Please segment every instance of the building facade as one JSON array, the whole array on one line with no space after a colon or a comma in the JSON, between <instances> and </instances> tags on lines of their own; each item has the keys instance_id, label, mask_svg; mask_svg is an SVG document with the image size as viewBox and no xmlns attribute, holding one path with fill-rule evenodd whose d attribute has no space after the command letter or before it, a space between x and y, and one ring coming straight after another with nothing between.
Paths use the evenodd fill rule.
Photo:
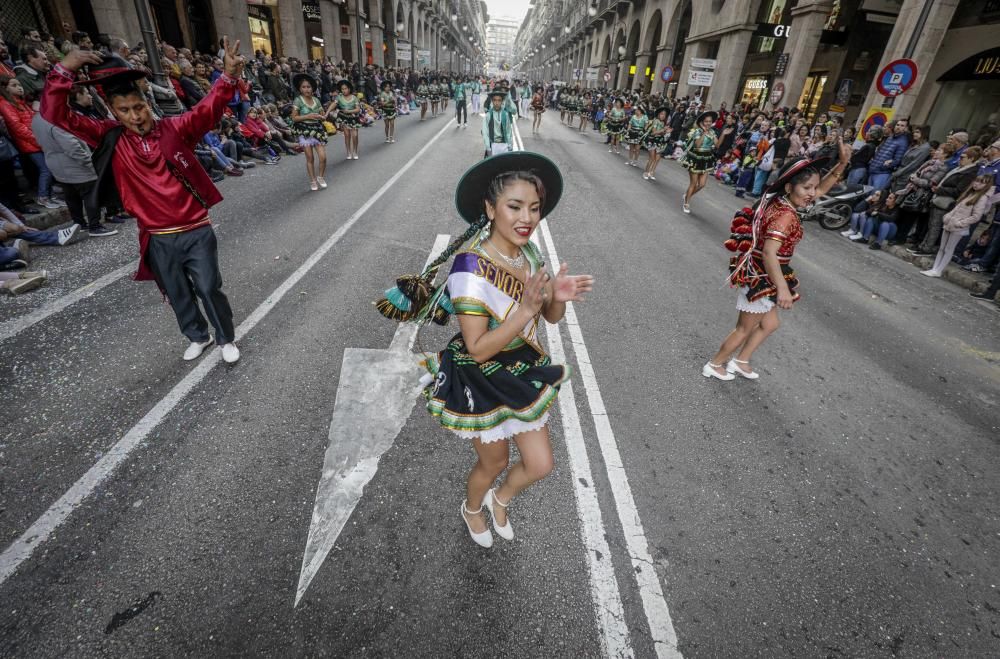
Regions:
<instances>
[{"instance_id":1,"label":"building facade","mask_svg":"<svg viewBox=\"0 0 1000 659\"><path fill-rule=\"evenodd\" d=\"M514 65L532 78L590 86L663 92L673 97L696 97L715 108L740 104L763 108L799 106L811 118L823 113L843 115L848 123L864 124L869 117L909 117L914 122L931 124L931 138L940 139L952 128L967 128L972 136L997 123L1000 98L1000 0L582 0L536 0L519 28L515 44ZM914 84L899 96L884 96L877 80L884 67L902 58L917 64Z\"/></svg>"},{"instance_id":2,"label":"building facade","mask_svg":"<svg viewBox=\"0 0 1000 659\"><path fill-rule=\"evenodd\" d=\"M374 65L469 71L481 70L486 58L486 26L489 16L482 0L148 0L158 38L178 47L184 46L204 52L216 52L222 34L241 41L243 51L259 50L275 56L354 62L361 61ZM0 17L0 28L14 40L23 26L66 36L72 30L84 30L96 37L103 34L135 43L142 37L133 0L4 0L4 10Z\"/></svg>"},{"instance_id":3,"label":"building facade","mask_svg":"<svg viewBox=\"0 0 1000 659\"><path fill-rule=\"evenodd\" d=\"M492 17L490 21L486 26L487 46L487 67L492 70L509 70L513 63L512 59L514 52L513 47L520 24L519 20L509 17Z\"/></svg>"}]
</instances>

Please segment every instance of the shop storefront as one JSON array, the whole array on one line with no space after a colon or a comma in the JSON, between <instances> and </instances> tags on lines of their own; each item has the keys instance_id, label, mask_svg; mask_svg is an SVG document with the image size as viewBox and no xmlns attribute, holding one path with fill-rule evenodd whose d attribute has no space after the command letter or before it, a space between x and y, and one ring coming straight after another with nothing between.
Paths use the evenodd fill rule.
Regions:
<instances>
[{"instance_id":1,"label":"shop storefront","mask_svg":"<svg viewBox=\"0 0 1000 659\"><path fill-rule=\"evenodd\" d=\"M769 76L761 75L747 76L744 80L740 94L739 103L749 108L763 108L768 99L769 94L770 82Z\"/></svg>"},{"instance_id":2,"label":"shop storefront","mask_svg":"<svg viewBox=\"0 0 1000 659\"><path fill-rule=\"evenodd\" d=\"M801 110L806 121L810 122L817 116L820 104L828 78L827 73L810 73L807 77L804 85L802 94L796 106Z\"/></svg>"},{"instance_id":3,"label":"shop storefront","mask_svg":"<svg viewBox=\"0 0 1000 659\"><path fill-rule=\"evenodd\" d=\"M927 123L932 126L932 136L940 140L950 129L965 128L974 141L982 134L996 133L1000 108L1000 47L986 50L965 59L936 79L941 86L938 96L930 112Z\"/></svg>"},{"instance_id":4,"label":"shop storefront","mask_svg":"<svg viewBox=\"0 0 1000 659\"><path fill-rule=\"evenodd\" d=\"M275 23L271 8L267 6L251 4L247 6L253 52L260 51L272 56L277 51L277 45L275 37Z\"/></svg>"},{"instance_id":5,"label":"shop storefront","mask_svg":"<svg viewBox=\"0 0 1000 659\"><path fill-rule=\"evenodd\" d=\"M309 58L315 60L323 59L325 54L325 41L322 34L321 15L319 0L301 0L306 43L309 53Z\"/></svg>"}]
</instances>

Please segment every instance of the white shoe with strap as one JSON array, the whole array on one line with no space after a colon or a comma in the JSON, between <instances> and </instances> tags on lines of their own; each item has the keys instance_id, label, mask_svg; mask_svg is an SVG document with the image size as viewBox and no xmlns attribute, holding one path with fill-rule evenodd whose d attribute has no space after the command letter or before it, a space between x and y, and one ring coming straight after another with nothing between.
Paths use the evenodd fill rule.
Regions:
<instances>
[{"instance_id":1,"label":"white shoe with strap","mask_svg":"<svg viewBox=\"0 0 1000 659\"><path fill-rule=\"evenodd\" d=\"M493 526L499 536L507 540L513 540L514 534L510 520L508 518L505 525L501 526L497 523L494 507L494 503L506 510L511 502L503 503L496 496L494 487L486 492L483 502L493 519Z\"/></svg>"},{"instance_id":2,"label":"white shoe with strap","mask_svg":"<svg viewBox=\"0 0 1000 659\"><path fill-rule=\"evenodd\" d=\"M486 548L492 547L493 543L493 538L488 526L485 531L477 533L473 531L469 522L467 515L476 515L482 512L482 505L477 511L469 511L466 505L468 500L464 500L461 506L460 513L465 524L473 541L480 546Z\"/></svg>"},{"instance_id":3,"label":"white shoe with strap","mask_svg":"<svg viewBox=\"0 0 1000 659\"><path fill-rule=\"evenodd\" d=\"M720 380L727 381L734 380L736 376L731 373L720 374L716 369L724 368L720 365L707 362L703 368L702 374L706 377L719 379Z\"/></svg>"},{"instance_id":4,"label":"white shoe with strap","mask_svg":"<svg viewBox=\"0 0 1000 659\"><path fill-rule=\"evenodd\" d=\"M726 371L731 374L737 374L747 379L754 380L760 378L759 373L752 371L746 371L739 365L749 365L749 361L745 361L734 358L732 358L728 363L726 367Z\"/></svg>"}]
</instances>

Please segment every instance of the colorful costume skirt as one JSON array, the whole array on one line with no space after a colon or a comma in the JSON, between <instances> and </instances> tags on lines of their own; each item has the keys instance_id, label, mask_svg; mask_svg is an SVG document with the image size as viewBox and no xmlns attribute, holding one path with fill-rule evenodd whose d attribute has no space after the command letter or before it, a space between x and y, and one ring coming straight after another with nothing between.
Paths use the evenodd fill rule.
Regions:
<instances>
[{"instance_id":1,"label":"colorful costume skirt","mask_svg":"<svg viewBox=\"0 0 1000 659\"><path fill-rule=\"evenodd\" d=\"M766 273L762 256L757 256L755 252L751 257L749 262L739 268L740 261L744 258L742 254L732 257L730 261L730 272L732 276L732 284L739 287L742 299L738 297L737 308L742 311L748 311L752 313L765 313L771 309L755 303L768 299L772 303L777 303L777 289ZM779 262L783 276L793 297L793 302L799 300L800 296L797 290L799 286L799 281L788 259L779 257Z\"/></svg>"},{"instance_id":2,"label":"colorful costume skirt","mask_svg":"<svg viewBox=\"0 0 1000 659\"><path fill-rule=\"evenodd\" d=\"M536 113L544 113L546 109L544 105L545 104L532 104L531 106L531 110Z\"/></svg>"},{"instance_id":3,"label":"colorful costume skirt","mask_svg":"<svg viewBox=\"0 0 1000 659\"><path fill-rule=\"evenodd\" d=\"M389 108L383 108L381 111L383 120L394 120L397 118L398 114L395 106Z\"/></svg>"},{"instance_id":4,"label":"colorful costume skirt","mask_svg":"<svg viewBox=\"0 0 1000 659\"><path fill-rule=\"evenodd\" d=\"M703 150L691 149L685 155L681 164L692 173L697 174L714 171L717 163L714 151L710 150Z\"/></svg>"},{"instance_id":5,"label":"colorful costume skirt","mask_svg":"<svg viewBox=\"0 0 1000 659\"><path fill-rule=\"evenodd\" d=\"M622 135L625 130L625 122L623 121L616 123L606 119L602 124L601 133L609 135L618 136Z\"/></svg>"},{"instance_id":6,"label":"colorful costume skirt","mask_svg":"<svg viewBox=\"0 0 1000 659\"><path fill-rule=\"evenodd\" d=\"M341 113L339 116L339 122L342 129L358 129L363 125L360 117L360 113L351 115Z\"/></svg>"},{"instance_id":7,"label":"colorful costume skirt","mask_svg":"<svg viewBox=\"0 0 1000 659\"><path fill-rule=\"evenodd\" d=\"M446 349L437 355L432 355L424 362L430 382L424 391L428 410L446 428L465 439L479 438L484 443L510 438L517 434L542 428L547 420L549 409L557 397L559 388L570 376L570 367L552 365L550 359L527 344L509 351L503 351L480 365L467 354L463 338L460 332L449 343Z\"/></svg>"},{"instance_id":8,"label":"colorful costume skirt","mask_svg":"<svg viewBox=\"0 0 1000 659\"><path fill-rule=\"evenodd\" d=\"M293 135L297 137L298 143L303 146L315 146L320 144L324 145L327 144L328 134L322 122L309 120L311 121L304 121L294 122L291 128Z\"/></svg>"},{"instance_id":9,"label":"colorful costume skirt","mask_svg":"<svg viewBox=\"0 0 1000 659\"><path fill-rule=\"evenodd\" d=\"M418 104L422 105L426 104L429 100L429 96L418 96L417 95L416 100Z\"/></svg>"},{"instance_id":10,"label":"colorful costume skirt","mask_svg":"<svg viewBox=\"0 0 1000 659\"><path fill-rule=\"evenodd\" d=\"M644 145L645 147L650 153L655 152L659 154L662 154L667 145L665 135L653 136L655 135L648 135L645 140Z\"/></svg>"},{"instance_id":11,"label":"colorful costume skirt","mask_svg":"<svg viewBox=\"0 0 1000 659\"><path fill-rule=\"evenodd\" d=\"M637 129L629 126L625 132L623 140L626 144L633 145L639 144L643 142L643 138L645 131L641 129Z\"/></svg>"}]
</instances>

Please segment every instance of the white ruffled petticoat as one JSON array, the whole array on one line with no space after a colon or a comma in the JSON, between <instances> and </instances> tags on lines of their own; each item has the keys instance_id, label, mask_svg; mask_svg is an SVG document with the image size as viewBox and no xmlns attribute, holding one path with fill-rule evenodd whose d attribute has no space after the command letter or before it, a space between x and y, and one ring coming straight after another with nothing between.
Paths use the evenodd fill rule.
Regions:
<instances>
[{"instance_id":1,"label":"white ruffled petticoat","mask_svg":"<svg viewBox=\"0 0 1000 659\"><path fill-rule=\"evenodd\" d=\"M525 422L518 419L509 419L494 427L484 431L479 432L463 431L451 429L453 433L465 439L470 439L480 438L482 443L489 443L511 438L518 434L535 430L539 430L546 425L550 412L545 412L540 418L533 422Z\"/></svg>"},{"instance_id":2,"label":"white ruffled petticoat","mask_svg":"<svg viewBox=\"0 0 1000 659\"><path fill-rule=\"evenodd\" d=\"M762 298L753 302L749 301L747 297L748 287L740 287L738 290L736 307L738 311L759 314L763 314L769 312L776 304L767 297Z\"/></svg>"}]
</instances>

